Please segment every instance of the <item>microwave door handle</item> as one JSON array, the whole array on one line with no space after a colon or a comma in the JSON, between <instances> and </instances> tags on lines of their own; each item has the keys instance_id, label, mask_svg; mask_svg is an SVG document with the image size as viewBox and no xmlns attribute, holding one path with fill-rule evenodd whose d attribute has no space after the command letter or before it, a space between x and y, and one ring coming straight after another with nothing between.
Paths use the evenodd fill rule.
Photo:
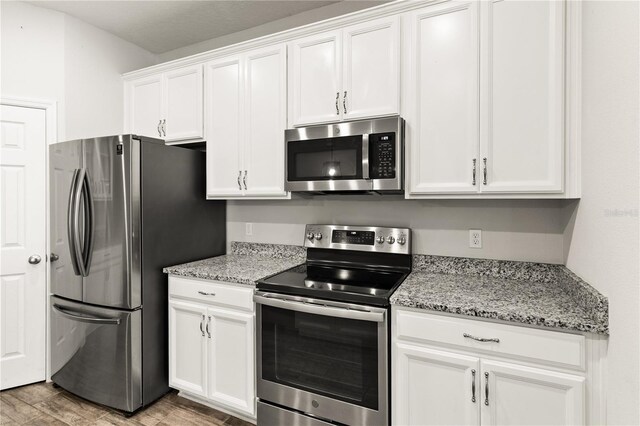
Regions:
<instances>
[{"instance_id":1,"label":"microwave door handle","mask_svg":"<svg viewBox=\"0 0 640 426\"><path fill-rule=\"evenodd\" d=\"M300 301L294 301L262 296L258 295L253 295L254 302L264 305L306 313L326 316L343 318L376 322L384 322L385 318L385 312L380 312L362 311L348 308L323 305L312 303L307 303Z\"/></svg>"},{"instance_id":2,"label":"microwave door handle","mask_svg":"<svg viewBox=\"0 0 640 426\"><path fill-rule=\"evenodd\" d=\"M370 179L369 170L370 167L369 162L369 134L362 134L362 168L363 166L362 175L363 179Z\"/></svg>"}]
</instances>

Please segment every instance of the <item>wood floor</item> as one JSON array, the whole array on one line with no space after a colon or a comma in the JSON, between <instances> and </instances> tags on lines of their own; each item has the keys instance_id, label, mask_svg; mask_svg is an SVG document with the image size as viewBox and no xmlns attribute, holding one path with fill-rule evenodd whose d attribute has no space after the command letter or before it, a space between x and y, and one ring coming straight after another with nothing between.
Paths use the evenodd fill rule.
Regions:
<instances>
[{"instance_id":1,"label":"wood floor","mask_svg":"<svg viewBox=\"0 0 640 426\"><path fill-rule=\"evenodd\" d=\"M59 388L54 388L52 384L43 382L0 392L0 426L27 425L51 425L60 426L97 425L101 426L128 425L165 426L169 425L184 426L214 425L235 426L250 426L251 424L227 414L199 404L178 396L176 391L171 392L155 403L127 419L119 413L81 399Z\"/></svg>"}]
</instances>

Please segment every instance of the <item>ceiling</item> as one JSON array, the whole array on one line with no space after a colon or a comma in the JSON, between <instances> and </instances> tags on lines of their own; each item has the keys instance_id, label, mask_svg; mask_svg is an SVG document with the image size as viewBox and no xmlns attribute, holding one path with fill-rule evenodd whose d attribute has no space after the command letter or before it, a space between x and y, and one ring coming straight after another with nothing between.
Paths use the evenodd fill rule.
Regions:
<instances>
[{"instance_id":1,"label":"ceiling","mask_svg":"<svg viewBox=\"0 0 640 426\"><path fill-rule=\"evenodd\" d=\"M301 1L243 0L228 1L218 0L199 1L181 0L170 0L86 1L30 1L35 5L65 13L106 31L156 54L164 53L178 48L236 32L337 2L308 0Z\"/></svg>"}]
</instances>

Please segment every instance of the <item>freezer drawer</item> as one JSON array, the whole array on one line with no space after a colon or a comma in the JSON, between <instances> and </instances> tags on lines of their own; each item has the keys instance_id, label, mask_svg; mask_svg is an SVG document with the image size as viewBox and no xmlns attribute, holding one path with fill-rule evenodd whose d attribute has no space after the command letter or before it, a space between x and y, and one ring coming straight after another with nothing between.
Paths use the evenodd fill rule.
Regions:
<instances>
[{"instance_id":1,"label":"freezer drawer","mask_svg":"<svg viewBox=\"0 0 640 426\"><path fill-rule=\"evenodd\" d=\"M129 311L101 308L67 300L52 296L50 301L51 305L51 356L52 380L66 390L91 401L131 413L142 406L141 323L142 310Z\"/></svg>"}]
</instances>

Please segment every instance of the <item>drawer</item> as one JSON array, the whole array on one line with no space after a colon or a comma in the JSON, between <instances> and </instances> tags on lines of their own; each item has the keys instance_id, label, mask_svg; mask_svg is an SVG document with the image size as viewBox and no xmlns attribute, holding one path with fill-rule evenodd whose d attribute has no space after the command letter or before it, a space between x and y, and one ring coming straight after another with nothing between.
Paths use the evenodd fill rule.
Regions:
<instances>
[{"instance_id":1,"label":"drawer","mask_svg":"<svg viewBox=\"0 0 640 426\"><path fill-rule=\"evenodd\" d=\"M170 297L184 298L221 306L234 308L254 312L253 296L254 290L251 286L244 288L237 285L220 282L179 277L177 276L169 276L169 293Z\"/></svg>"},{"instance_id":2,"label":"drawer","mask_svg":"<svg viewBox=\"0 0 640 426\"><path fill-rule=\"evenodd\" d=\"M394 307L395 337L401 340L427 343L431 345L454 346L476 352L480 351L500 355L525 358L531 361L576 368L585 370L585 336L560 332L543 330L474 320L437 315ZM470 336L487 339L498 339L498 342L492 341L483 342L475 340Z\"/></svg>"}]
</instances>

